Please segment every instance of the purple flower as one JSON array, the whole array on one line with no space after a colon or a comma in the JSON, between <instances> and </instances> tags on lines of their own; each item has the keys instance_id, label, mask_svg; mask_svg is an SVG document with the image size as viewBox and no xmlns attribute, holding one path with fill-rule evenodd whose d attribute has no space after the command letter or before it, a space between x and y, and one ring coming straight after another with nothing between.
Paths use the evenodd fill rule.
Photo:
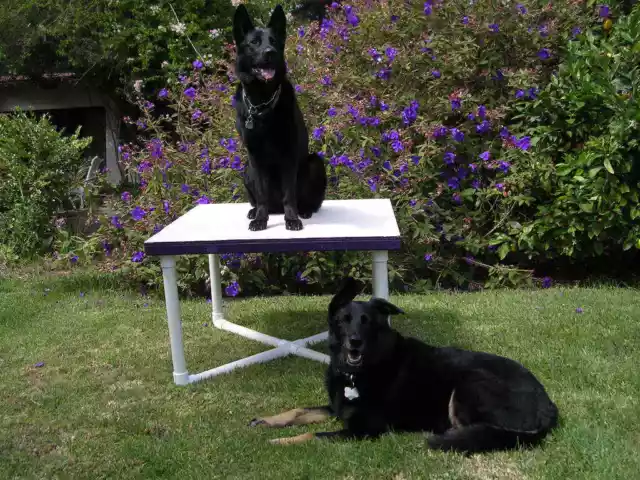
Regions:
<instances>
[{"instance_id":1,"label":"purple flower","mask_svg":"<svg viewBox=\"0 0 640 480\"><path fill-rule=\"evenodd\" d=\"M441 78L441 72L438 70L433 70L431 73L431 75L435 78Z\"/></svg>"},{"instance_id":2,"label":"purple flower","mask_svg":"<svg viewBox=\"0 0 640 480\"><path fill-rule=\"evenodd\" d=\"M193 61L192 65L195 70L199 70L203 68L203 62L199 60L194 60L196 61Z\"/></svg>"},{"instance_id":3,"label":"purple flower","mask_svg":"<svg viewBox=\"0 0 640 480\"><path fill-rule=\"evenodd\" d=\"M451 135L454 140L458 142L462 142L463 141L465 136L463 132L456 128L452 128L451 131Z\"/></svg>"},{"instance_id":4,"label":"purple flower","mask_svg":"<svg viewBox=\"0 0 640 480\"><path fill-rule=\"evenodd\" d=\"M445 152L444 156L443 157L444 162L448 165L453 165L455 162L456 157L455 153L451 152Z\"/></svg>"},{"instance_id":5,"label":"purple flower","mask_svg":"<svg viewBox=\"0 0 640 480\"><path fill-rule=\"evenodd\" d=\"M417 203L418 202L414 199L412 199L409 201L409 205L412 207L415 207Z\"/></svg>"},{"instance_id":6,"label":"purple flower","mask_svg":"<svg viewBox=\"0 0 640 480\"><path fill-rule=\"evenodd\" d=\"M45 362L39 362L34 365L35 368L40 368L45 366Z\"/></svg>"},{"instance_id":7,"label":"purple flower","mask_svg":"<svg viewBox=\"0 0 640 480\"><path fill-rule=\"evenodd\" d=\"M418 165L420 161L420 157L416 155L412 155L414 156L411 156L411 160L414 165Z\"/></svg>"},{"instance_id":8,"label":"purple flower","mask_svg":"<svg viewBox=\"0 0 640 480\"><path fill-rule=\"evenodd\" d=\"M459 98L455 97L451 99L450 98L450 102L452 111L454 111L461 108L461 101Z\"/></svg>"},{"instance_id":9,"label":"purple flower","mask_svg":"<svg viewBox=\"0 0 640 480\"><path fill-rule=\"evenodd\" d=\"M608 5L604 4L599 6L599 16L602 18L606 18L608 17L610 12L609 7Z\"/></svg>"},{"instance_id":10,"label":"purple flower","mask_svg":"<svg viewBox=\"0 0 640 480\"><path fill-rule=\"evenodd\" d=\"M500 131L500 135L503 139L509 137L510 135L510 133L507 127L502 127Z\"/></svg>"},{"instance_id":11,"label":"purple flower","mask_svg":"<svg viewBox=\"0 0 640 480\"><path fill-rule=\"evenodd\" d=\"M501 183L499 183L495 185L495 187L497 190L502 192L504 189L504 185Z\"/></svg>"},{"instance_id":12,"label":"purple flower","mask_svg":"<svg viewBox=\"0 0 640 480\"><path fill-rule=\"evenodd\" d=\"M510 167L510 163L506 161L501 161L499 164L499 168L501 169L504 174L508 173Z\"/></svg>"},{"instance_id":13,"label":"purple flower","mask_svg":"<svg viewBox=\"0 0 640 480\"><path fill-rule=\"evenodd\" d=\"M135 221L139 221L143 219L146 215L146 211L142 208L140 206L136 206L131 212L132 217Z\"/></svg>"},{"instance_id":14,"label":"purple flower","mask_svg":"<svg viewBox=\"0 0 640 480\"><path fill-rule=\"evenodd\" d=\"M447 127L443 126L441 126L435 129L432 135L435 138L440 138L445 137L448 132L448 131Z\"/></svg>"},{"instance_id":15,"label":"purple flower","mask_svg":"<svg viewBox=\"0 0 640 480\"><path fill-rule=\"evenodd\" d=\"M124 202L130 202L132 197L130 192L126 192L126 191L122 193L121 198Z\"/></svg>"},{"instance_id":16,"label":"purple flower","mask_svg":"<svg viewBox=\"0 0 640 480\"><path fill-rule=\"evenodd\" d=\"M525 6L521 4L517 4L516 7L518 11L521 15L523 15L527 13L527 10Z\"/></svg>"},{"instance_id":17,"label":"purple flower","mask_svg":"<svg viewBox=\"0 0 640 480\"><path fill-rule=\"evenodd\" d=\"M296 273L296 281L303 284L307 284L308 282L308 278L303 275L301 270Z\"/></svg>"},{"instance_id":18,"label":"purple flower","mask_svg":"<svg viewBox=\"0 0 640 480\"><path fill-rule=\"evenodd\" d=\"M387 170L391 170L392 168L391 163L389 161L385 161L383 164L383 168Z\"/></svg>"},{"instance_id":19,"label":"purple flower","mask_svg":"<svg viewBox=\"0 0 640 480\"><path fill-rule=\"evenodd\" d=\"M547 48L543 48L537 53L538 57L542 60L546 60L550 58L551 57L551 53L549 49Z\"/></svg>"},{"instance_id":20,"label":"purple flower","mask_svg":"<svg viewBox=\"0 0 640 480\"><path fill-rule=\"evenodd\" d=\"M299 27L297 33L298 33L298 37L301 38L305 36L305 29L303 27Z\"/></svg>"},{"instance_id":21,"label":"purple flower","mask_svg":"<svg viewBox=\"0 0 640 480\"><path fill-rule=\"evenodd\" d=\"M575 38L577 35L581 34L582 31L580 27L579 26L575 26L572 30L571 32L573 37Z\"/></svg>"},{"instance_id":22,"label":"purple flower","mask_svg":"<svg viewBox=\"0 0 640 480\"><path fill-rule=\"evenodd\" d=\"M131 261L135 263L139 263L142 262L145 256L144 252L140 251L138 251L134 253L131 258Z\"/></svg>"},{"instance_id":23,"label":"purple flower","mask_svg":"<svg viewBox=\"0 0 640 480\"><path fill-rule=\"evenodd\" d=\"M469 17L467 16L463 16L461 20L461 23L464 25L468 25L469 23Z\"/></svg>"},{"instance_id":24,"label":"purple flower","mask_svg":"<svg viewBox=\"0 0 640 480\"><path fill-rule=\"evenodd\" d=\"M517 148L523 151L527 151L529 149L531 145L529 136L526 136L521 139L517 140L515 144Z\"/></svg>"},{"instance_id":25,"label":"purple flower","mask_svg":"<svg viewBox=\"0 0 640 480\"><path fill-rule=\"evenodd\" d=\"M166 214L169 214L170 210L170 203L168 200L164 200L163 203L163 209Z\"/></svg>"},{"instance_id":26,"label":"purple flower","mask_svg":"<svg viewBox=\"0 0 640 480\"><path fill-rule=\"evenodd\" d=\"M330 76L326 75L322 77L321 82L323 85L328 86L332 84L332 80Z\"/></svg>"},{"instance_id":27,"label":"purple flower","mask_svg":"<svg viewBox=\"0 0 640 480\"><path fill-rule=\"evenodd\" d=\"M161 158L163 154L163 149L162 142L161 140L156 138L157 139L152 139L150 142L150 148L151 154L153 158Z\"/></svg>"},{"instance_id":28,"label":"purple flower","mask_svg":"<svg viewBox=\"0 0 640 480\"><path fill-rule=\"evenodd\" d=\"M486 133L490 130L491 126L491 123L487 120L483 120L480 124L476 125L476 132L480 134L482 134Z\"/></svg>"},{"instance_id":29,"label":"purple flower","mask_svg":"<svg viewBox=\"0 0 640 480\"><path fill-rule=\"evenodd\" d=\"M457 204L461 204L462 203L462 199L460 193L457 193L457 192L452 195L452 201Z\"/></svg>"},{"instance_id":30,"label":"purple flower","mask_svg":"<svg viewBox=\"0 0 640 480\"><path fill-rule=\"evenodd\" d=\"M472 188L476 190L480 188L481 184L480 180L478 179L474 179L471 183Z\"/></svg>"},{"instance_id":31,"label":"purple flower","mask_svg":"<svg viewBox=\"0 0 640 480\"><path fill-rule=\"evenodd\" d=\"M429 253L424 255L424 260L427 262L431 262L433 259L433 255Z\"/></svg>"},{"instance_id":32,"label":"purple flower","mask_svg":"<svg viewBox=\"0 0 640 480\"><path fill-rule=\"evenodd\" d=\"M239 291L239 285L237 281L235 281L231 283L225 288L225 292L227 296L229 296L234 297L238 295Z\"/></svg>"},{"instance_id":33,"label":"purple flower","mask_svg":"<svg viewBox=\"0 0 640 480\"><path fill-rule=\"evenodd\" d=\"M388 47L385 51L385 53L389 61L390 62L391 62L395 59L397 55L397 51L396 49L392 47Z\"/></svg>"},{"instance_id":34,"label":"purple flower","mask_svg":"<svg viewBox=\"0 0 640 480\"><path fill-rule=\"evenodd\" d=\"M325 127L323 126L321 126L314 129L312 135L315 140L320 140L324 134L325 132Z\"/></svg>"},{"instance_id":35,"label":"purple flower","mask_svg":"<svg viewBox=\"0 0 640 480\"><path fill-rule=\"evenodd\" d=\"M488 26L489 30L490 30L494 33L500 32L499 31L499 25L495 23L493 23Z\"/></svg>"},{"instance_id":36,"label":"purple flower","mask_svg":"<svg viewBox=\"0 0 640 480\"><path fill-rule=\"evenodd\" d=\"M202 115L202 111L198 109L194 111L192 115L192 119L193 121L197 121Z\"/></svg>"},{"instance_id":37,"label":"purple flower","mask_svg":"<svg viewBox=\"0 0 640 480\"><path fill-rule=\"evenodd\" d=\"M184 95L190 99L193 100L195 97L197 92L196 92L195 88L191 87L189 87L184 91Z\"/></svg>"},{"instance_id":38,"label":"purple flower","mask_svg":"<svg viewBox=\"0 0 640 480\"><path fill-rule=\"evenodd\" d=\"M337 111L334 107L330 107L327 113L329 117L335 117L337 115Z\"/></svg>"},{"instance_id":39,"label":"purple flower","mask_svg":"<svg viewBox=\"0 0 640 480\"><path fill-rule=\"evenodd\" d=\"M577 308L576 308L575 312L580 314L584 312L583 308L579 307Z\"/></svg>"},{"instance_id":40,"label":"purple flower","mask_svg":"<svg viewBox=\"0 0 640 480\"><path fill-rule=\"evenodd\" d=\"M458 178L456 177L451 177L448 181L448 186L450 189L455 190L459 188L460 184L460 182Z\"/></svg>"},{"instance_id":41,"label":"purple flower","mask_svg":"<svg viewBox=\"0 0 640 480\"><path fill-rule=\"evenodd\" d=\"M118 216L112 216L111 218L111 222L114 227L118 229L120 229L124 228Z\"/></svg>"},{"instance_id":42,"label":"purple flower","mask_svg":"<svg viewBox=\"0 0 640 480\"><path fill-rule=\"evenodd\" d=\"M432 2L430 1L428 1L424 3L424 10L423 8L424 14L428 16L432 14Z\"/></svg>"},{"instance_id":43,"label":"purple flower","mask_svg":"<svg viewBox=\"0 0 640 480\"><path fill-rule=\"evenodd\" d=\"M486 115L486 108L484 105L480 105L478 108L477 113L478 117L482 119L485 119Z\"/></svg>"},{"instance_id":44,"label":"purple flower","mask_svg":"<svg viewBox=\"0 0 640 480\"><path fill-rule=\"evenodd\" d=\"M199 204L207 204L211 203L210 199L204 194L203 194L197 199L196 203Z\"/></svg>"},{"instance_id":45,"label":"purple flower","mask_svg":"<svg viewBox=\"0 0 640 480\"><path fill-rule=\"evenodd\" d=\"M181 192L186 194L187 193L190 191L190 187L188 185L184 184L181 187Z\"/></svg>"},{"instance_id":46,"label":"purple flower","mask_svg":"<svg viewBox=\"0 0 640 480\"><path fill-rule=\"evenodd\" d=\"M168 91L166 88L162 88L159 92L158 94L158 98L166 98L168 95Z\"/></svg>"},{"instance_id":47,"label":"purple flower","mask_svg":"<svg viewBox=\"0 0 640 480\"><path fill-rule=\"evenodd\" d=\"M519 88L516 92L515 97L516 99L520 99L524 98L525 94L524 90L520 89Z\"/></svg>"},{"instance_id":48,"label":"purple flower","mask_svg":"<svg viewBox=\"0 0 640 480\"><path fill-rule=\"evenodd\" d=\"M548 276L547 276L542 279L542 288L549 288L551 287L553 282L551 278Z\"/></svg>"},{"instance_id":49,"label":"purple flower","mask_svg":"<svg viewBox=\"0 0 640 480\"><path fill-rule=\"evenodd\" d=\"M78 262L79 257L77 255L73 255L70 259L71 263L75 263L74 264Z\"/></svg>"}]
</instances>

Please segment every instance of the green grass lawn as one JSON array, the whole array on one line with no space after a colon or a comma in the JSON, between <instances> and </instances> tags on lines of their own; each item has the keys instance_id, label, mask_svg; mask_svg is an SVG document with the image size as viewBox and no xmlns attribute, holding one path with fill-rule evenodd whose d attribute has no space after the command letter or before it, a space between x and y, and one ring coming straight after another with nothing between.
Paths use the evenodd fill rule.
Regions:
<instances>
[{"instance_id":1,"label":"green grass lawn","mask_svg":"<svg viewBox=\"0 0 640 480\"><path fill-rule=\"evenodd\" d=\"M515 291L392 297L409 314L395 319L396 328L436 345L451 345L493 352L520 360L539 377L560 409L561 425L538 449L468 457L427 451L422 434L393 434L376 441L272 446L266 440L311 429L337 429L337 423L284 430L252 429L245 426L251 418L289 408L325 403L322 364L291 356L186 387L174 386L163 300L158 297L146 298L116 289L116 281L83 275L0 281L0 478L96 478L353 479L623 479L640 478L640 297L638 290L605 288ZM288 297L229 301L228 319L283 338L298 339L324 330L328 297ZM264 350L264 346L206 326L210 306L202 300L183 302L183 326L188 366L193 373Z\"/></svg>"}]
</instances>

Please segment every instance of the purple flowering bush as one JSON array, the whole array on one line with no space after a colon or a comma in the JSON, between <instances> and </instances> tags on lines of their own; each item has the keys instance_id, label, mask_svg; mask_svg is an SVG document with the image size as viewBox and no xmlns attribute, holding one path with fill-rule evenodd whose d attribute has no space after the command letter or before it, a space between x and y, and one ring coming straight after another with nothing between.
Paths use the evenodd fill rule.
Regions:
<instances>
[{"instance_id":1,"label":"purple flowering bush","mask_svg":"<svg viewBox=\"0 0 640 480\"><path fill-rule=\"evenodd\" d=\"M530 272L503 265L491 241L509 219L505 205L513 187L510 180L521 152L526 158L533 142L522 126L512 128L510 118L515 106L535 101L548 83L570 40L591 24L595 13L577 1L557 7L531 2L497 6L487 1L470 4L467 0L396 2L357 0L341 6L334 4L324 23L289 27L288 68L310 131L311 147L325 157L329 178L328 199L384 197L392 200L403 238L402 250L391 255L392 280L396 287L410 285L417 290L433 285L474 287L518 283L530 277ZM122 268L138 280L157 285L161 282L159 263L142 255L143 241L198 203L246 201L242 180L247 155L235 131L232 99L236 81L233 74L233 47L228 46L218 62L207 69L196 59L191 70L151 98L138 98L142 116L128 121L139 130L139 143L121 146L122 159L129 173L139 179L139 186L112 200L113 216L101 218L101 227L84 250L98 256L105 268ZM366 254L309 252L296 255L230 255L223 257L225 292L231 295L299 289L326 291L344 272L367 280L371 267ZM179 261L185 290L198 290L207 276L206 258L184 257ZM171 106L170 114L156 114L159 103Z\"/></svg>"},{"instance_id":2,"label":"purple flowering bush","mask_svg":"<svg viewBox=\"0 0 640 480\"><path fill-rule=\"evenodd\" d=\"M511 196L503 202L503 209L510 212L510 222L501 229L491 242L504 252L515 249L528 258L538 260L563 258L583 262L591 258L605 257L611 270L613 257L630 258L640 247L640 106L637 98L640 86L640 7L608 28L610 8L604 5L597 9L603 28L587 32L579 42L572 42L555 78L536 101L519 105L513 121L522 123L519 129L531 137L532 154L524 154L516 149L509 152L506 158L518 167L511 170L504 180L511 190Z\"/></svg>"}]
</instances>

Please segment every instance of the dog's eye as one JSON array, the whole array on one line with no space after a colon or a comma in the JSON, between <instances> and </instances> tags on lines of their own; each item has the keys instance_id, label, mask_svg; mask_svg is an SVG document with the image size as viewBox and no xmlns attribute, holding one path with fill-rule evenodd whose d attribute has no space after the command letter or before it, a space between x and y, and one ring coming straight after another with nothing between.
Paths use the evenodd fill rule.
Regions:
<instances>
[{"instance_id":1,"label":"dog's eye","mask_svg":"<svg viewBox=\"0 0 640 480\"><path fill-rule=\"evenodd\" d=\"M276 42L275 38L271 36L270 38L269 36L269 41L271 44L275 44Z\"/></svg>"},{"instance_id":2,"label":"dog's eye","mask_svg":"<svg viewBox=\"0 0 640 480\"><path fill-rule=\"evenodd\" d=\"M250 43L254 45L258 45L260 44L260 40L256 37L257 38L253 38Z\"/></svg>"},{"instance_id":3,"label":"dog's eye","mask_svg":"<svg viewBox=\"0 0 640 480\"><path fill-rule=\"evenodd\" d=\"M366 315L362 315L360 319L361 324L366 324L368 321L368 317Z\"/></svg>"}]
</instances>

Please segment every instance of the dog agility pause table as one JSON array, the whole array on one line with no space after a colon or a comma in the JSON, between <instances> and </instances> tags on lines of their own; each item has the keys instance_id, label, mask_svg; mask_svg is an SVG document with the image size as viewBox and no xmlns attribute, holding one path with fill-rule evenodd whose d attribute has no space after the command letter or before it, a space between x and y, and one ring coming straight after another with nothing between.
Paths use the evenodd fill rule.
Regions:
<instances>
[{"instance_id":1,"label":"dog agility pause table","mask_svg":"<svg viewBox=\"0 0 640 480\"><path fill-rule=\"evenodd\" d=\"M238 368L293 354L329 364L329 357L306 346L328 339L328 332L293 341L283 340L230 322L223 318L222 303L222 292L219 253L234 253L358 250L373 251L373 294L388 300L388 251L400 249L400 234L391 203L388 199L370 199L366 200L326 200L319 211L307 220L303 220L304 228L299 231L286 230L283 215L270 215L267 229L255 232L248 229L247 214L251 206L247 203L198 205L144 242L146 255L161 256L164 288L175 384L185 385L232 371ZM209 260L213 326L276 347L270 350L196 374L188 374L184 353L176 270L175 256L186 254L208 254Z\"/></svg>"}]
</instances>

